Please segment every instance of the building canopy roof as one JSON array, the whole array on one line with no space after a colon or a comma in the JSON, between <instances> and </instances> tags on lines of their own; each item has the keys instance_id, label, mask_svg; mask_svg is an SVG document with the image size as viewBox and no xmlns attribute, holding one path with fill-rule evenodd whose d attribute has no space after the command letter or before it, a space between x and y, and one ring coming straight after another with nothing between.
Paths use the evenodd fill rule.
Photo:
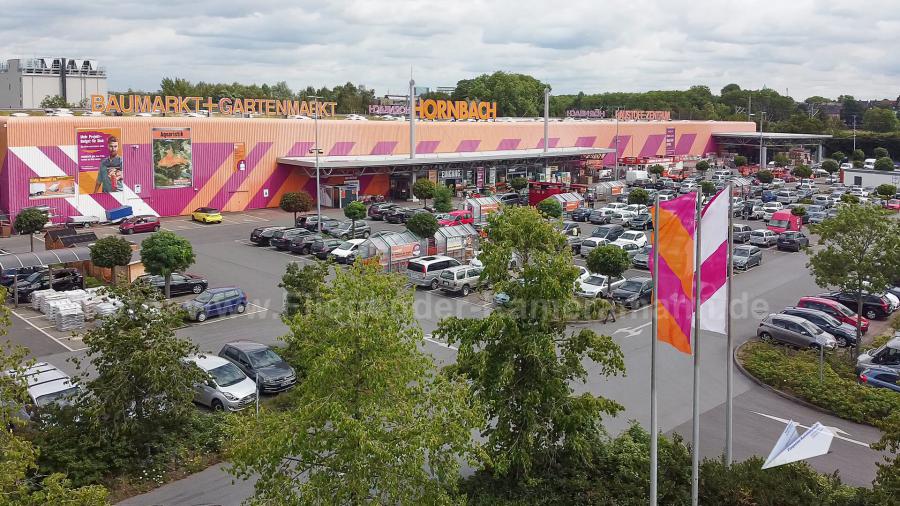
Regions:
<instances>
[{"instance_id":1,"label":"building canopy roof","mask_svg":"<svg viewBox=\"0 0 900 506\"><path fill-rule=\"evenodd\" d=\"M478 162L569 157L613 153L613 149L565 147L561 148L549 148L546 153L542 148L534 149L443 153L417 154L414 159L405 154L395 155L347 156L319 156L318 161L319 168L345 168L432 165L448 164L464 162ZM308 156L301 157L289 156L277 158L278 163L311 168L316 166L316 158Z\"/></svg>"},{"instance_id":2,"label":"building canopy roof","mask_svg":"<svg viewBox=\"0 0 900 506\"><path fill-rule=\"evenodd\" d=\"M761 141L764 145L781 147L795 145L802 145L821 144L822 141L832 138L832 135L822 134L815 134L772 132L754 132L715 132L711 134L719 143L728 145L759 146Z\"/></svg>"},{"instance_id":3,"label":"building canopy roof","mask_svg":"<svg viewBox=\"0 0 900 506\"><path fill-rule=\"evenodd\" d=\"M77 247L56 249L24 253L10 254L0 255L0 268L5 269L10 269L24 267L46 266L64 263L87 261L91 259L90 248L85 246ZM131 264L140 260L140 253L132 251L132 255Z\"/></svg>"}]
</instances>

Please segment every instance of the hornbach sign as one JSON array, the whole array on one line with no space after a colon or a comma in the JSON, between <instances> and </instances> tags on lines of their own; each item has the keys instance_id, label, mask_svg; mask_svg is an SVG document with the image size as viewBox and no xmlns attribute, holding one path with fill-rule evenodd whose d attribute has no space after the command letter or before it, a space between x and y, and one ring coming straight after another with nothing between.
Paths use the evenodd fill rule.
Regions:
<instances>
[{"instance_id":1,"label":"hornbach sign","mask_svg":"<svg viewBox=\"0 0 900 506\"><path fill-rule=\"evenodd\" d=\"M418 102L415 107L416 116L421 119L432 120L460 120L475 119L479 120L496 119L497 115L497 104L494 102L480 102L460 100L457 101L445 100L426 99Z\"/></svg>"},{"instance_id":2,"label":"hornbach sign","mask_svg":"<svg viewBox=\"0 0 900 506\"><path fill-rule=\"evenodd\" d=\"M305 115L323 117L335 116L336 102L316 102L289 100L242 98L223 98L216 100L210 97L146 96L142 95L91 95L91 112L124 114L133 113L151 113L176 114L206 111L211 113L218 112L225 115L240 114L256 114L272 116Z\"/></svg>"}]
</instances>

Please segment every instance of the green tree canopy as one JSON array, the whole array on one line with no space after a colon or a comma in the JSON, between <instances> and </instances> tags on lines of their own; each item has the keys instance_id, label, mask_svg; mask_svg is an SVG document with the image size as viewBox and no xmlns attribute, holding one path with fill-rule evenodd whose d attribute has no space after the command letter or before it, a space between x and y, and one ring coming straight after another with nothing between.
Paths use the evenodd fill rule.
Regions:
<instances>
[{"instance_id":1,"label":"green tree canopy","mask_svg":"<svg viewBox=\"0 0 900 506\"><path fill-rule=\"evenodd\" d=\"M704 172L708 170L710 166L709 162L705 160L699 160L695 165L695 169L700 172Z\"/></svg>"},{"instance_id":2,"label":"green tree canopy","mask_svg":"<svg viewBox=\"0 0 900 506\"><path fill-rule=\"evenodd\" d=\"M843 160L847 157L845 153L841 151L836 151L831 155L831 159L835 160L839 163L844 161Z\"/></svg>"},{"instance_id":3,"label":"green tree canopy","mask_svg":"<svg viewBox=\"0 0 900 506\"><path fill-rule=\"evenodd\" d=\"M529 75L499 71L492 74L484 74L472 79L465 79L458 82L451 96L453 100L468 100L497 102L497 116L530 117L543 116L543 99L544 89L549 86Z\"/></svg>"},{"instance_id":4,"label":"green tree canopy","mask_svg":"<svg viewBox=\"0 0 900 506\"><path fill-rule=\"evenodd\" d=\"M285 290L283 318L289 318L298 313L306 315L311 302L319 299L324 288L325 279L330 269L327 263L318 262L300 267L297 262L292 262L287 265L286 270L278 286Z\"/></svg>"},{"instance_id":5,"label":"green tree canopy","mask_svg":"<svg viewBox=\"0 0 900 506\"><path fill-rule=\"evenodd\" d=\"M447 186L440 184L435 187L434 194L434 211L443 213L449 212L453 209L452 200L452 192Z\"/></svg>"},{"instance_id":6,"label":"green tree canopy","mask_svg":"<svg viewBox=\"0 0 900 506\"><path fill-rule=\"evenodd\" d=\"M792 215L801 217L806 215L807 211L805 207L801 206L796 206L798 207L791 208L791 213Z\"/></svg>"},{"instance_id":7,"label":"green tree canopy","mask_svg":"<svg viewBox=\"0 0 900 506\"><path fill-rule=\"evenodd\" d=\"M737 167L746 166L748 162L746 157L742 155L736 155L734 158L734 162Z\"/></svg>"},{"instance_id":8,"label":"green tree canopy","mask_svg":"<svg viewBox=\"0 0 900 506\"><path fill-rule=\"evenodd\" d=\"M283 194L279 203L279 207L286 212L293 213L294 222L296 222L297 217L297 213L305 213L310 211L315 203L311 195L305 191L301 191L297 192L287 192Z\"/></svg>"},{"instance_id":9,"label":"green tree canopy","mask_svg":"<svg viewBox=\"0 0 900 506\"><path fill-rule=\"evenodd\" d=\"M804 164L796 165L792 171L793 175L800 178L808 178L812 176L812 170L809 166Z\"/></svg>"},{"instance_id":10,"label":"green tree canopy","mask_svg":"<svg viewBox=\"0 0 900 506\"><path fill-rule=\"evenodd\" d=\"M892 132L898 129L900 125L900 121L898 121L897 115L893 110L884 108L875 107L867 109L863 115L863 129L875 132Z\"/></svg>"},{"instance_id":11,"label":"green tree canopy","mask_svg":"<svg viewBox=\"0 0 900 506\"><path fill-rule=\"evenodd\" d=\"M60 95L54 95L52 96L47 96L42 100L40 104L40 108L45 109L57 109L74 108L78 105L68 103L65 98Z\"/></svg>"},{"instance_id":12,"label":"green tree canopy","mask_svg":"<svg viewBox=\"0 0 900 506\"><path fill-rule=\"evenodd\" d=\"M20 234L25 234L29 235L30 241L30 250L34 251L33 235L38 232L42 231L49 220L47 213L37 208L32 207L22 210L16 217L14 224L15 230Z\"/></svg>"},{"instance_id":13,"label":"green tree canopy","mask_svg":"<svg viewBox=\"0 0 900 506\"><path fill-rule=\"evenodd\" d=\"M426 239L434 237L440 226L436 218L433 214L425 212L415 214L407 221L406 226L408 230L417 236Z\"/></svg>"},{"instance_id":14,"label":"green tree canopy","mask_svg":"<svg viewBox=\"0 0 900 506\"><path fill-rule=\"evenodd\" d=\"M840 201L844 203L853 204L859 204L859 198L855 195L849 193L845 193L841 195Z\"/></svg>"},{"instance_id":15,"label":"green tree canopy","mask_svg":"<svg viewBox=\"0 0 900 506\"><path fill-rule=\"evenodd\" d=\"M525 188L528 184L528 180L523 177L515 177L510 180L510 186L516 191L520 191Z\"/></svg>"},{"instance_id":16,"label":"green tree canopy","mask_svg":"<svg viewBox=\"0 0 900 506\"><path fill-rule=\"evenodd\" d=\"M164 291L167 299L170 295L171 273L185 270L195 262L195 255L190 241L172 232L164 230L154 234L142 242L141 251L141 260L146 271L151 274L163 276L165 280Z\"/></svg>"},{"instance_id":17,"label":"green tree canopy","mask_svg":"<svg viewBox=\"0 0 900 506\"><path fill-rule=\"evenodd\" d=\"M774 176L772 172L766 169L762 169L764 170L759 170L756 174L757 179L762 183L766 184L770 183L774 180Z\"/></svg>"},{"instance_id":18,"label":"green tree canopy","mask_svg":"<svg viewBox=\"0 0 900 506\"><path fill-rule=\"evenodd\" d=\"M662 175L664 173L665 169L662 165L658 164L654 164L648 168L648 172L653 175L658 177Z\"/></svg>"},{"instance_id":19,"label":"green tree canopy","mask_svg":"<svg viewBox=\"0 0 900 506\"><path fill-rule=\"evenodd\" d=\"M892 198L897 192L897 186L890 184L880 184L876 189L876 193L884 198Z\"/></svg>"},{"instance_id":20,"label":"green tree canopy","mask_svg":"<svg viewBox=\"0 0 900 506\"><path fill-rule=\"evenodd\" d=\"M839 166L838 162L833 159L826 159L821 163L821 168L830 174L833 174L839 170Z\"/></svg>"},{"instance_id":21,"label":"green tree canopy","mask_svg":"<svg viewBox=\"0 0 900 506\"><path fill-rule=\"evenodd\" d=\"M650 202L650 198L648 192L642 188L634 188L628 195L628 204L633 204L648 205Z\"/></svg>"},{"instance_id":22,"label":"green tree canopy","mask_svg":"<svg viewBox=\"0 0 900 506\"><path fill-rule=\"evenodd\" d=\"M857 161L862 162L866 157L865 152L861 149L856 149L851 153L851 158L853 161Z\"/></svg>"},{"instance_id":23,"label":"green tree canopy","mask_svg":"<svg viewBox=\"0 0 900 506\"><path fill-rule=\"evenodd\" d=\"M434 195L436 186L434 182L429 179L421 178L416 181L417 182L413 185L412 192L415 197L423 200L423 206L427 206L427 200L434 197Z\"/></svg>"},{"instance_id":24,"label":"green tree canopy","mask_svg":"<svg viewBox=\"0 0 900 506\"><path fill-rule=\"evenodd\" d=\"M703 195L713 195L716 191L716 187L714 183L710 181L701 181L701 188Z\"/></svg>"},{"instance_id":25,"label":"green tree canopy","mask_svg":"<svg viewBox=\"0 0 900 506\"><path fill-rule=\"evenodd\" d=\"M353 201L343 208L345 217L351 220L351 236L355 237L355 221L365 219L367 212L366 205L359 201Z\"/></svg>"},{"instance_id":26,"label":"green tree canopy","mask_svg":"<svg viewBox=\"0 0 900 506\"><path fill-rule=\"evenodd\" d=\"M95 243L90 246L91 262L96 266L106 268L111 268L113 271L113 284L117 283L118 279L116 271L118 267L126 266L130 263L132 255L132 247L131 243L124 239L116 236L107 236L97 240Z\"/></svg>"},{"instance_id":27,"label":"green tree canopy","mask_svg":"<svg viewBox=\"0 0 900 506\"><path fill-rule=\"evenodd\" d=\"M349 270L337 269L332 285L325 287L319 299L310 301L307 313L299 313L289 322L290 332L283 338L293 350L293 365L306 373L290 393L290 404L283 409L262 408L259 417L232 417L229 422L231 473L242 478L258 477L252 502L264 504L449 504L454 500L460 462L474 458L470 433L481 415L469 406L464 383L434 373L435 364L418 350L424 335L413 317L413 297L403 277L382 272L380 266L357 262Z\"/></svg>"},{"instance_id":28,"label":"green tree canopy","mask_svg":"<svg viewBox=\"0 0 900 506\"><path fill-rule=\"evenodd\" d=\"M605 245L592 249L588 255L586 263L588 269L592 272L606 276L610 278L622 276L627 269L631 267L631 261L627 253L624 249L610 245Z\"/></svg>"},{"instance_id":29,"label":"green tree canopy","mask_svg":"<svg viewBox=\"0 0 900 506\"><path fill-rule=\"evenodd\" d=\"M876 159L879 158L890 157L888 150L883 147L876 147L873 151L873 155Z\"/></svg>"},{"instance_id":30,"label":"green tree canopy","mask_svg":"<svg viewBox=\"0 0 900 506\"><path fill-rule=\"evenodd\" d=\"M549 218L560 218L563 212L562 205L558 200L552 197L549 197L538 203L537 208L543 215Z\"/></svg>"},{"instance_id":31,"label":"green tree canopy","mask_svg":"<svg viewBox=\"0 0 900 506\"><path fill-rule=\"evenodd\" d=\"M785 153L776 153L773 159L776 167L784 167L790 164L790 160Z\"/></svg>"},{"instance_id":32,"label":"green tree canopy","mask_svg":"<svg viewBox=\"0 0 900 506\"><path fill-rule=\"evenodd\" d=\"M888 157L884 157L882 158L878 158L875 162L874 166L875 170L886 171L890 171L894 170L894 165L892 160Z\"/></svg>"}]
</instances>

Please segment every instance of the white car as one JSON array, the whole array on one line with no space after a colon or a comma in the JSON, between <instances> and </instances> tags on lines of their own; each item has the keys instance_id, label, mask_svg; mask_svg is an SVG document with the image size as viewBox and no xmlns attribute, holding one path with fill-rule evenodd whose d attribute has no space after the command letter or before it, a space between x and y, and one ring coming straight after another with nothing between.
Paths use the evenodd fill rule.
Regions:
<instances>
[{"instance_id":1,"label":"white car","mask_svg":"<svg viewBox=\"0 0 900 506\"><path fill-rule=\"evenodd\" d=\"M613 277L611 283L607 282L607 277L603 275L592 274L585 279L580 281L577 285L575 293L580 297L589 298L608 297L609 294L625 282L624 277Z\"/></svg>"},{"instance_id":2,"label":"white car","mask_svg":"<svg viewBox=\"0 0 900 506\"><path fill-rule=\"evenodd\" d=\"M765 222L771 220L773 214L778 211L783 209L784 205L779 202L768 202L762 206L763 214L762 218Z\"/></svg>"},{"instance_id":3,"label":"white car","mask_svg":"<svg viewBox=\"0 0 900 506\"><path fill-rule=\"evenodd\" d=\"M603 246L609 244L608 240L601 238L591 237L583 240L580 246L580 255L583 257L587 257L592 250L598 247Z\"/></svg>"},{"instance_id":4,"label":"white car","mask_svg":"<svg viewBox=\"0 0 900 506\"><path fill-rule=\"evenodd\" d=\"M347 121L348 120L355 121L367 121L367 118L357 114L350 114L346 116Z\"/></svg>"},{"instance_id":5,"label":"white car","mask_svg":"<svg viewBox=\"0 0 900 506\"><path fill-rule=\"evenodd\" d=\"M354 263L359 247L367 239L359 239L352 239L345 241L332 251L329 256L338 263Z\"/></svg>"},{"instance_id":6,"label":"white car","mask_svg":"<svg viewBox=\"0 0 900 506\"><path fill-rule=\"evenodd\" d=\"M685 194L698 191L699 187L696 183L688 182L684 182L679 189L679 193Z\"/></svg>"},{"instance_id":7,"label":"white car","mask_svg":"<svg viewBox=\"0 0 900 506\"><path fill-rule=\"evenodd\" d=\"M646 245L648 241L645 233L640 231L626 231L621 234L617 241L636 243L640 248Z\"/></svg>"},{"instance_id":8,"label":"white car","mask_svg":"<svg viewBox=\"0 0 900 506\"><path fill-rule=\"evenodd\" d=\"M649 211L648 210L647 206L639 204L628 204L625 209L633 212L636 214L646 213Z\"/></svg>"},{"instance_id":9,"label":"white car","mask_svg":"<svg viewBox=\"0 0 900 506\"><path fill-rule=\"evenodd\" d=\"M771 186L775 188L784 187L785 183L784 179L780 178L774 178L771 183Z\"/></svg>"},{"instance_id":10,"label":"white car","mask_svg":"<svg viewBox=\"0 0 900 506\"><path fill-rule=\"evenodd\" d=\"M200 356L196 355L184 359L193 363L210 376L208 380L195 386L194 402L204 405L215 411L238 411L251 405L256 401L257 389L256 383L251 379L239 368L235 364L224 358L214 355Z\"/></svg>"},{"instance_id":11,"label":"white car","mask_svg":"<svg viewBox=\"0 0 900 506\"><path fill-rule=\"evenodd\" d=\"M625 209L618 209L614 211L612 216L614 219L618 219L622 221L622 222L626 222L636 217L638 213Z\"/></svg>"},{"instance_id":12,"label":"white car","mask_svg":"<svg viewBox=\"0 0 900 506\"><path fill-rule=\"evenodd\" d=\"M604 208L614 210L626 209L629 205L621 202L614 202L606 205Z\"/></svg>"}]
</instances>

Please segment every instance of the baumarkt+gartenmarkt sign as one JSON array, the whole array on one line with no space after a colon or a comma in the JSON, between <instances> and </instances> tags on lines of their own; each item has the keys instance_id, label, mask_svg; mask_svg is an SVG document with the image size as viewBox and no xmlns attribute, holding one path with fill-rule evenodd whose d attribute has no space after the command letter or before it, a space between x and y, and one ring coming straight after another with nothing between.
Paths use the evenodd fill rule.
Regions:
<instances>
[{"instance_id":1,"label":"baumarkt+gartenmarkt sign","mask_svg":"<svg viewBox=\"0 0 900 506\"><path fill-rule=\"evenodd\" d=\"M217 101L210 97L147 96L142 95L91 95L91 112L124 114L131 113L156 113L175 114L197 112L203 110L227 115L236 114L256 114L281 116L294 115L317 115L321 118L333 116L335 112L336 102L315 102L291 100L240 98L222 98Z\"/></svg>"}]
</instances>

